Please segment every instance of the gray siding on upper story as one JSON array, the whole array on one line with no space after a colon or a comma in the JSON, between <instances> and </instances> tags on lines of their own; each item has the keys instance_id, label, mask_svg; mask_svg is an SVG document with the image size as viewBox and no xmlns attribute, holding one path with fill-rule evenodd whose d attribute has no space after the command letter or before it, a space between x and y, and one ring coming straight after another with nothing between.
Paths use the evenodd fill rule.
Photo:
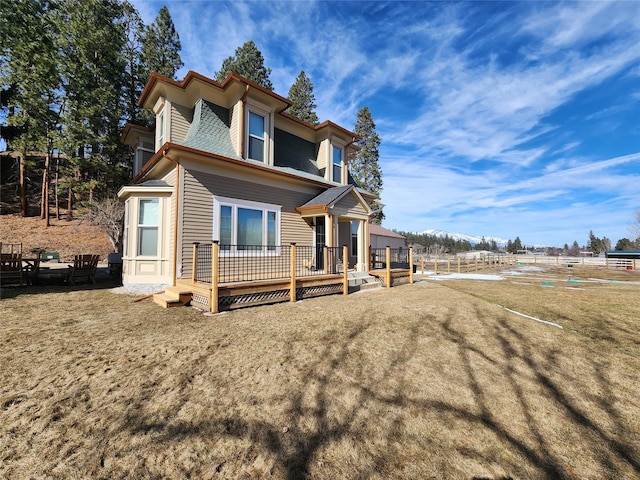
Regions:
<instances>
[{"instance_id":1,"label":"gray siding on upper story","mask_svg":"<svg viewBox=\"0 0 640 480\"><path fill-rule=\"evenodd\" d=\"M299 245L312 245L313 233L311 228L295 209L316 195L321 189L309 194L248 181L243 181L193 169L184 169L184 183L181 234L182 244L179 248L179 254L182 265L183 278L191 276L193 242L210 243L213 235L213 195L241 200L258 202L281 206L281 244L286 245L294 241Z\"/></svg>"},{"instance_id":2,"label":"gray siding on upper story","mask_svg":"<svg viewBox=\"0 0 640 480\"><path fill-rule=\"evenodd\" d=\"M313 143L284 131L276 128L274 133L275 151L274 166L288 167L292 168L316 175L321 175L316 162L317 146Z\"/></svg>"}]
</instances>

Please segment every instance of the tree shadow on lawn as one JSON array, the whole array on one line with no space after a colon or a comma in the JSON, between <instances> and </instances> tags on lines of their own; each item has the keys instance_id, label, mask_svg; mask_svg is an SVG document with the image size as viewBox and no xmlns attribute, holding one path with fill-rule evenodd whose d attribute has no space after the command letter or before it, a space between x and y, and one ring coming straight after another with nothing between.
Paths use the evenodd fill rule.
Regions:
<instances>
[{"instance_id":1,"label":"tree shadow on lawn","mask_svg":"<svg viewBox=\"0 0 640 480\"><path fill-rule=\"evenodd\" d=\"M199 422L172 421L181 405L167 405L163 416L146 414L144 399L133 399L122 426L134 434L156 433L164 442L175 442L191 436L235 439L251 443L254 455L261 454L273 459L276 476L292 480L323 471L319 460L327 448L343 443L357 447L357 455L369 457L340 471L358 472L349 478L369 478L376 475L407 476L402 452L410 445L439 454L444 445L456 445L457 454L449 454L453 460L470 459L481 465L498 465L502 474L477 475L472 478L495 478L530 477L555 479L580 478L553 426L555 420L568 441L581 442L570 451L582 451L597 470L594 474L613 479L630 472L640 474L638 447L624 442L625 435L638 433L628 431L621 413L614 407L619 398L602 364L593 361L594 373L586 372L602 392L595 396L588 381L581 382L563 370L562 362L568 361L557 351L540 352L545 345L524 335L514 327L504 313L485 323L483 337L495 346L490 352L453 312L441 319L428 315L420 316L408 324L403 334L404 342L381 364L360 363L357 359L359 343L370 328L365 324L354 325L338 342L333 336L314 361L299 372L303 384L294 391L283 391L283 398L291 427L283 429L282 421L253 419L237 415L218 415ZM453 381L472 400L470 404L430 392L420 395L405 373L423 345L420 340L431 334L448 347L451 366L459 372ZM472 436L467 443L437 437L444 434L437 427L479 432L480 438L495 444L493 451ZM417 438L406 433L413 419L428 420L435 417L434 434ZM511 404L510 413L505 416L496 400L496 381ZM360 449L361 444L370 441L371 427L379 423L385 427L375 442ZM152 384L142 397L151 399L156 393ZM448 477L444 460L439 473ZM295 356L291 353L284 362L296 362ZM486 311L477 311L478 318L486 318ZM576 398L589 402L589 411ZM492 459L486 452L498 451ZM347 390L352 400L344 400ZM384 418L378 417L376 412L384 412ZM217 471L225 466L222 459ZM464 469L450 475L457 477ZM614 426L605 429L607 421Z\"/></svg>"},{"instance_id":2,"label":"tree shadow on lawn","mask_svg":"<svg viewBox=\"0 0 640 480\"><path fill-rule=\"evenodd\" d=\"M53 280L40 280L38 284L21 286L15 285L0 285L0 299L16 298L22 295L44 294L88 290L98 290L111 289L122 285L120 277L109 276L108 273L99 271L96 276L96 282L95 284L85 280L71 284L66 281L66 276L62 275ZM60 270L66 273L65 269Z\"/></svg>"}]
</instances>

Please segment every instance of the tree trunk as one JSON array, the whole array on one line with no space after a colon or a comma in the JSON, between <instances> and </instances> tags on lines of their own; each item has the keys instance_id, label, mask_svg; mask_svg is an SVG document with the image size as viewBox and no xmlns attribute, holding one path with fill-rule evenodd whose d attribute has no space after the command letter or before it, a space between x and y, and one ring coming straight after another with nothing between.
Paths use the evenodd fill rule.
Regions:
<instances>
[{"instance_id":1,"label":"tree trunk","mask_svg":"<svg viewBox=\"0 0 640 480\"><path fill-rule=\"evenodd\" d=\"M71 187L69 187L68 192L68 197L67 202L68 200L67 213L67 221L71 221L73 219L72 212L72 198L73 196Z\"/></svg>"},{"instance_id":2,"label":"tree trunk","mask_svg":"<svg viewBox=\"0 0 640 480\"><path fill-rule=\"evenodd\" d=\"M41 206L41 213L40 218L45 220L46 227L50 227L49 203L48 205L49 197L49 181L50 159L50 154L51 153L47 152L45 158L45 163L43 171L42 183Z\"/></svg>"},{"instance_id":3,"label":"tree trunk","mask_svg":"<svg viewBox=\"0 0 640 480\"><path fill-rule=\"evenodd\" d=\"M56 214L56 220L60 220L59 194L59 193L59 152L56 164L55 181L55 187L54 187Z\"/></svg>"},{"instance_id":4,"label":"tree trunk","mask_svg":"<svg viewBox=\"0 0 640 480\"><path fill-rule=\"evenodd\" d=\"M19 158L19 186L20 208L20 217L26 217L28 212L27 211L26 188L25 185L25 156L21 155Z\"/></svg>"}]
</instances>

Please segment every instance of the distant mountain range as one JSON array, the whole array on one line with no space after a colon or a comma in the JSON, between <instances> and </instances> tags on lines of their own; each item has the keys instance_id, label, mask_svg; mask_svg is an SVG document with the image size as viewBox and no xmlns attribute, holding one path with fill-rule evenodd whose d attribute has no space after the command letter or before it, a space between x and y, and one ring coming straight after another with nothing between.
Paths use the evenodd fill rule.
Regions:
<instances>
[{"instance_id":1,"label":"distant mountain range","mask_svg":"<svg viewBox=\"0 0 640 480\"><path fill-rule=\"evenodd\" d=\"M468 241L473 247L477 244L482 242L483 236L474 236L461 233L442 231L444 230L429 229L419 233L429 235L443 237L447 236L455 240ZM508 241L497 237L488 236L484 236L484 240L487 242L495 241L497 245L502 247L506 245Z\"/></svg>"}]
</instances>

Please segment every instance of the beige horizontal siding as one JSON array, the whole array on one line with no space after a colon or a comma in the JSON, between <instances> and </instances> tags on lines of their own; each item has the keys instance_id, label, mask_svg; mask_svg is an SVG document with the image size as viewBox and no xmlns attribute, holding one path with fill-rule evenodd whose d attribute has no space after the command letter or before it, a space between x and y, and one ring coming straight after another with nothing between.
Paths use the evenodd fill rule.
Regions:
<instances>
[{"instance_id":1,"label":"beige horizontal siding","mask_svg":"<svg viewBox=\"0 0 640 480\"><path fill-rule=\"evenodd\" d=\"M341 209L347 209L350 215L358 214L366 216L368 212L366 210L362 204L358 200L354 195L347 195L342 199L338 202L337 207Z\"/></svg>"},{"instance_id":2,"label":"beige horizontal siding","mask_svg":"<svg viewBox=\"0 0 640 480\"><path fill-rule=\"evenodd\" d=\"M193 109L177 104L172 104L171 113L171 127L170 138L172 142L182 142L186 137L191 123L193 119Z\"/></svg>"},{"instance_id":3,"label":"beige horizontal siding","mask_svg":"<svg viewBox=\"0 0 640 480\"><path fill-rule=\"evenodd\" d=\"M281 244L286 245L292 242L302 245L312 245L313 239L313 233L311 227L303 220L295 209L306 202L315 195L278 188L248 181L234 180L210 173L191 169L185 170L184 185L184 202L182 224L182 244L180 249L182 253L183 278L191 275L192 265L192 242L210 243L212 239L213 231L213 195L242 200L258 202L281 206Z\"/></svg>"}]
</instances>

